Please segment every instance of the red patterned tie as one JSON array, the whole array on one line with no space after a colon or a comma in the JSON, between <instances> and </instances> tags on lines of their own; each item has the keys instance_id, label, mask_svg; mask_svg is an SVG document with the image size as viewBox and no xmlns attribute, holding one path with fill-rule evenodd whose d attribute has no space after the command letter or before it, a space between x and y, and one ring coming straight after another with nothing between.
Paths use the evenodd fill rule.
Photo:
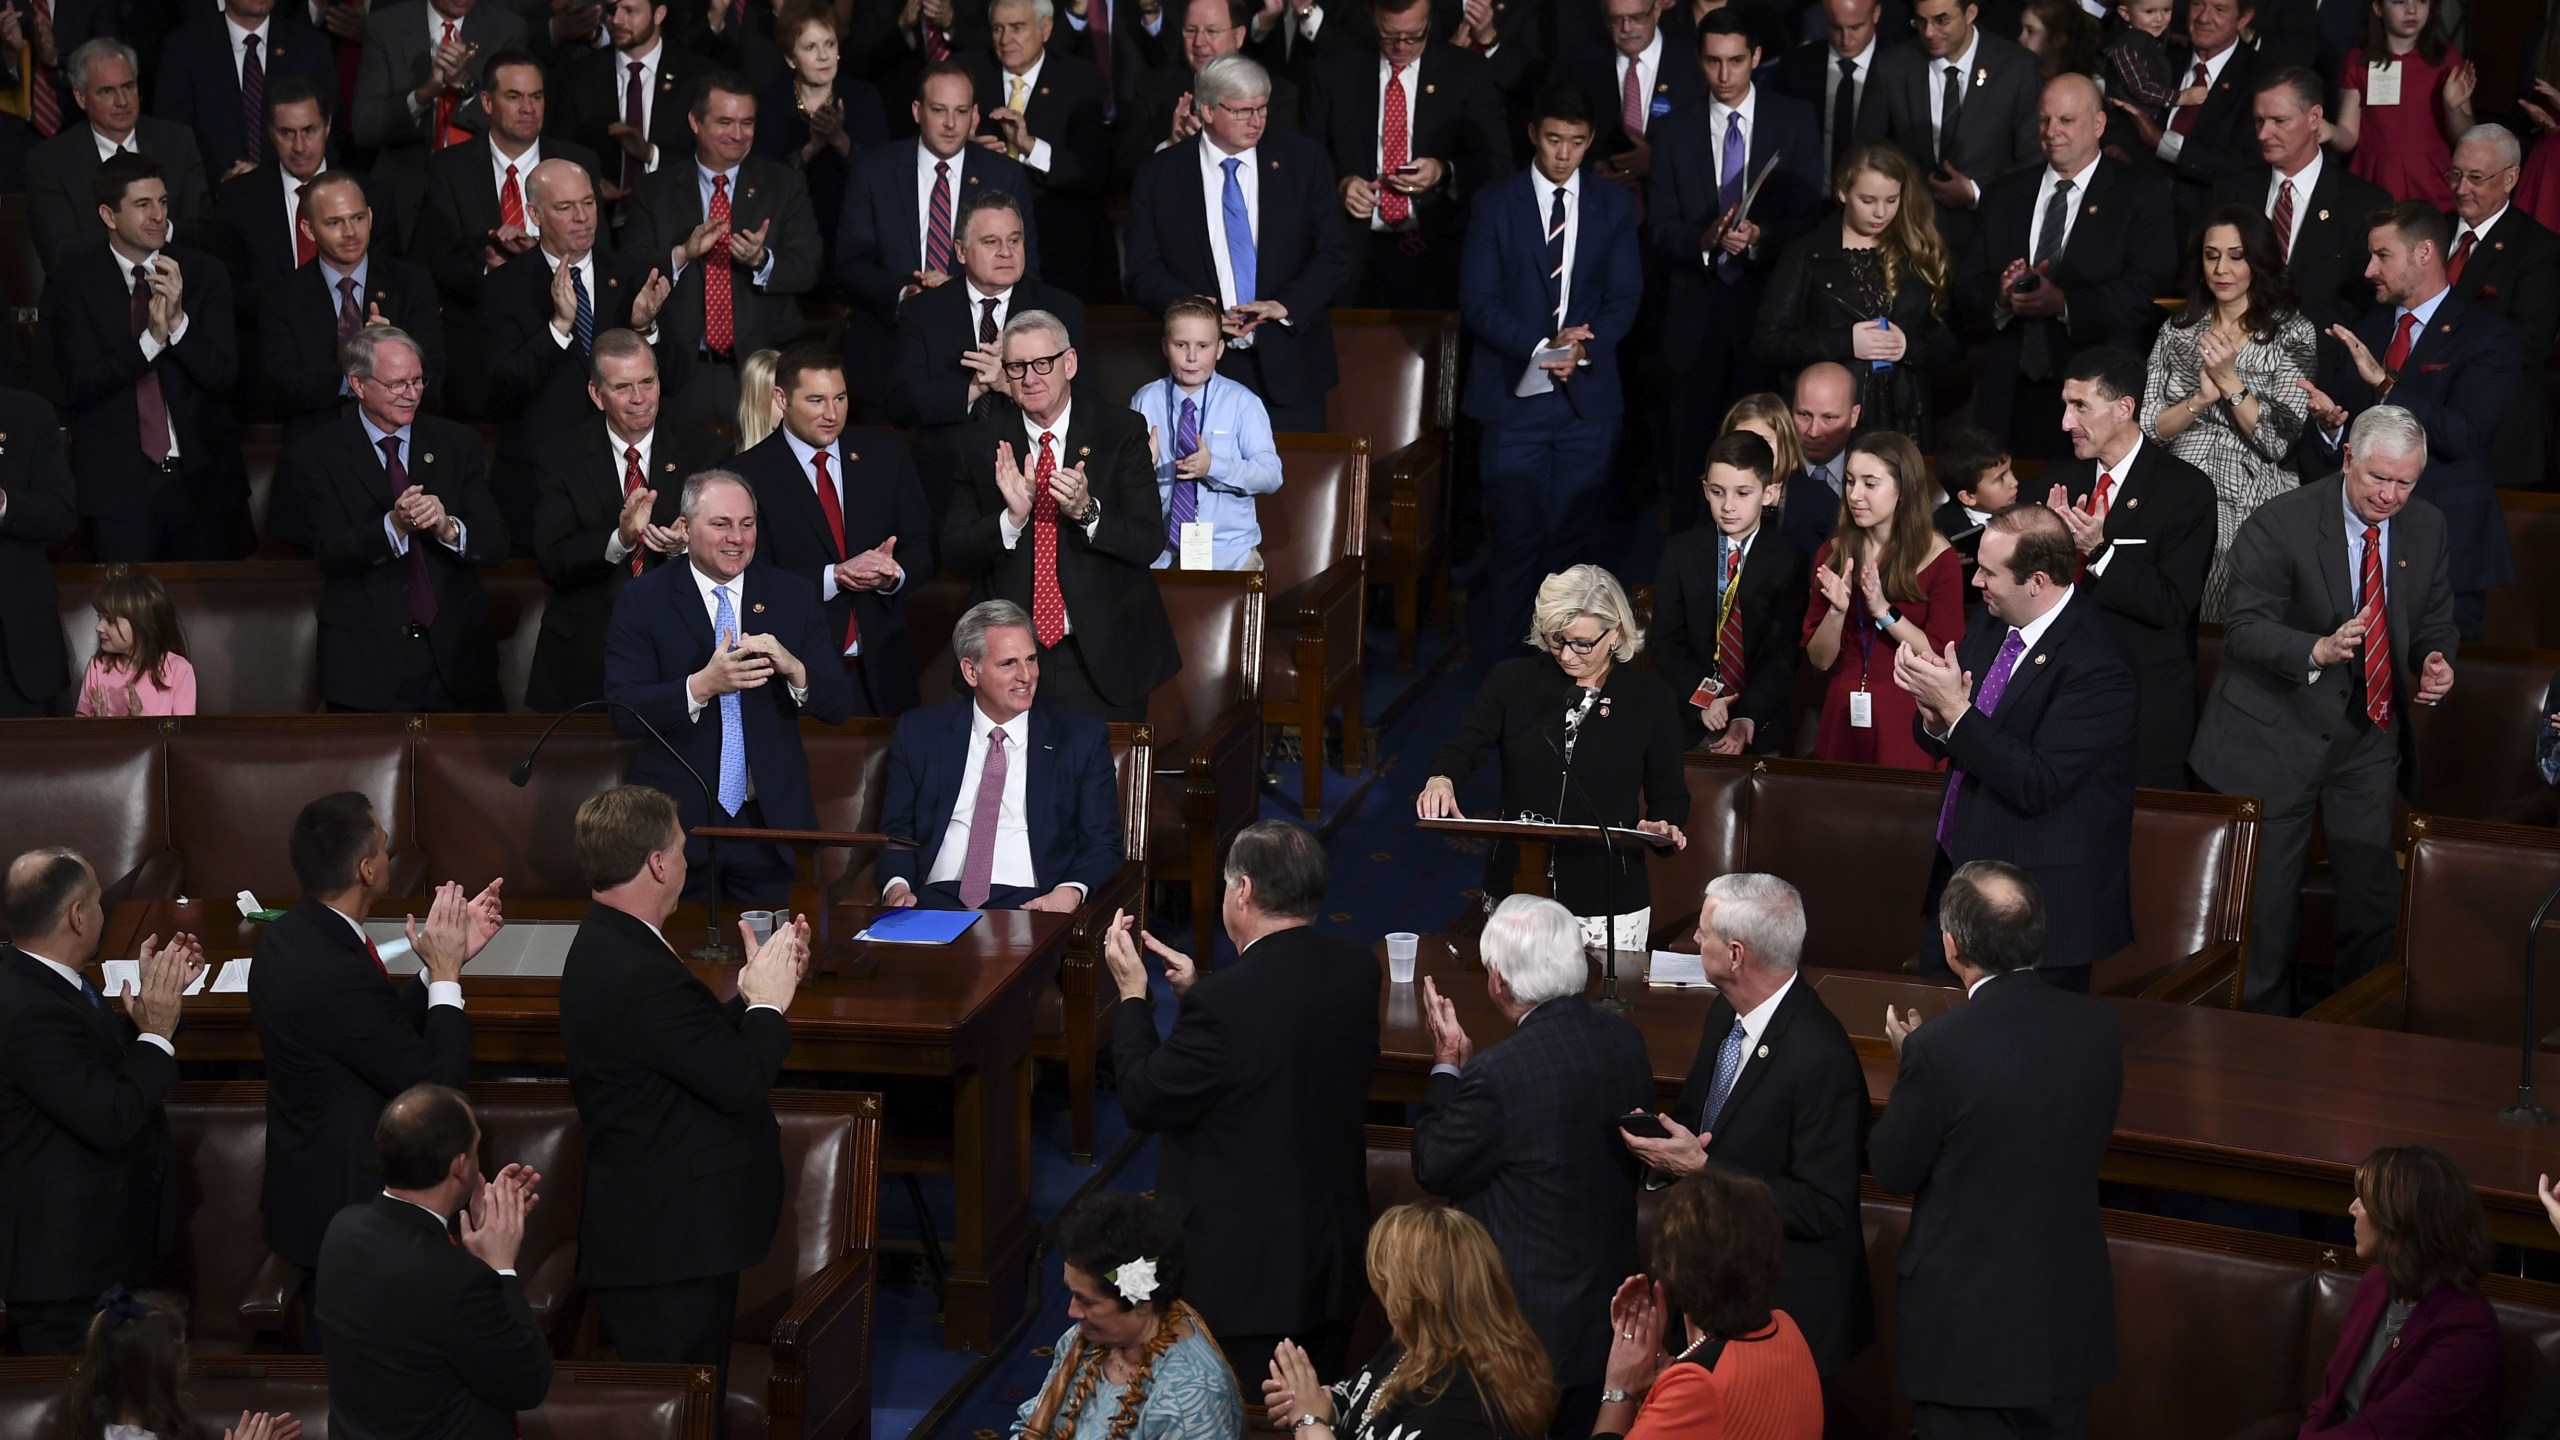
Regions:
<instances>
[{"instance_id":1,"label":"red patterned tie","mask_svg":"<svg viewBox=\"0 0 2560 1440\"><path fill-rule=\"evenodd\" d=\"M449 88L439 90L433 105L433 131L430 138L430 149L441 149L456 142L457 133L452 125L451 120L458 98L457 92ZM447 19L442 26L441 45L452 45L456 43L456 22Z\"/></svg>"},{"instance_id":2,"label":"red patterned tie","mask_svg":"<svg viewBox=\"0 0 2560 1440\"><path fill-rule=\"evenodd\" d=\"M821 450L813 454L815 491L838 557L847 558L843 511L837 481L828 474L828 452ZM858 625L849 611L843 643L844 650L851 650L858 641Z\"/></svg>"},{"instance_id":3,"label":"red patterned tie","mask_svg":"<svg viewBox=\"0 0 2560 1440\"><path fill-rule=\"evenodd\" d=\"M708 220L719 228L719 237L708 257L705 275L705 345L715 355L730 355L734 344L734 326L731 261L729 251L731 209L728 191L728 176L713 176L713 193Z\"/></svg>"},{"instance_id":4,"label":"red patterned tie","mask_svg":"<svg viewBox=\"0 0 2560 1440\"><path fill-rule=\"evenodd\" d=\"M1622 129L1631 138L1641 137L1645 132L1645 121L1647 113L1646 97L1642 83L1640 61L1634 57L1626 57L1626 74L1623 82L1621 100L1621 115Z\"/></svg>"},{"instance_id":5,"label":"red patterned tie","mask_svg":"<svg viewBox=\"0 0 2560 1440\"><path fill-rule=\"evenodd\" d=\"M1057 571L1059 507L1049 484L1057 469L1050 432L1041 433L1034 477L1035 497L1032 514L1033 554L1033 615L1036 639L1043 648L1054 648L1064 638L1066 617Z\"/></svg>"},{"instance_id":6,"label":"red patterned tie","mask_svg":"<svg viewBox=\"0 0 2560 1440\"><path fill-rule=\"evenodd\" d=\"M2281 251L2289 259L2294 239L2295 209L2293 184L2290 179L2281 180L2271 221Z\"/></svg>"},{"instance_id":7,"label":"red patterned tie","mask_svg":"<svg viewBox=\"0 0 2560 1440\"><path fill-rule=\"evenodd\" d=\"M2182 137L2190 136L2194 130L2202 107L2200 103L2192 106L2180 106L2175 109L2168 126L2171 132ZM2190 87L2204 87L2210 76L2209 68L2203 61L2194 65L2194 72L2190 82Z\"/></svg>"},{"instance_id":8,"label":"red patterned tie","mask_svg":"<svg viewBox=\"0 0 2560 1440\"><path fill-rule=\"evenodd\" d=\"M2476 238L2476 231L2466 230L2459 239L2448 262L2447 272L2449 282L2459 282Z\"/></svg>"},{"instance_id":9,"label":"red patterned tie","mask_svg":"<svg viewBox=\"0 0 2560 1440\"><path fill-rule=\"evenodd\" d=\"M950 59L952 52L943 31L927 21L924 25L924 45L929 63L940 64Z\"/></svg>"},{"instance_id":10,"label":"red patterned tie","mask_svg":"<svg viewBox=\"0 0 2560 1440\"><path fill-rule=\"evenodd\" d=\"M2405 366L2411 347L2413 332L2419 321L2413 312L2404 312L2400 317L2384 358L2384 367L2395 374Z\"/></svg>"},{"instance_id":11,"label":"red patterned tie","mask_svg":"<svg viewBox=\"0 0 2560 1440\"><path fill-rule=\"evenodd\" d=\"M61 120L59 99L48 77L39 75L31 82L29 120L39 137L49 138L59 131ZM49 24L53 13L53 0L34 0L34 16L38 20ZM31 25L28 38L32 43L33 36Z\"/></svg>"},{"instance_id":12,"label":"red patterned tie","mask_svg":"<svg viewBox=\"0 0 2560 1440\"><path fill-rule=\"evenodd\" d=\"M925 270L949 275L952 271L952 216L948 161L937 161L935 167L936 181L929 200L924 265Z\"/></svg>"},{"instance_id":13,"label":"red patterned tie","mask_svg":"<svg viewBox=\"0 0 2560 1440\"><path fill-rule=\"evenodd\" d=\"M1716 659L1722 694L1737 698L1745 680L1743 617L1738 597L1738 586L1745 555L1737 545L1732 558L1730 571L1724 587L1723 616L1718 632Z\"/></svg>"},{"instance_id":14,"label":"red patterned tie","mask_svg":"<svg viewBox=\"0 0 2560 1440\"><path fill-rule=\"evenodd\" d=\"M633 494L644 488L645 480L641 465L640 452L637 446L627 446L626 451L626 468L623 479L623 494L626 500ZM644 547L635 547L629 561L630 573L634 578L642 574L644 562Z\"/></svg>"},{"instance_id":15,"label":"red patterned tie","mask_svg":"<svg viewBox=\"0 0 2560 1440\"><path fill-rule=\"evenodd\" d=\"M2377 730L2388 731L2392 716L2390 647L2379 528L2370 524L2365 528L2360 573L2360 610L2367 624L2363 640L2363 667L2366 714Z\"/></svg>"},{"instance_id":16,"label":"red patterned tie","mask_svg":"<svg viewBox=\"0 0 2560 1440\"><path fill-rule=\"evenodd\" d=\"M517 165L509 163L499 197L502 225L513 228L520 232L525 229L525 217Z\"/></svg>"},{"instance_id":17,"label":"red patterned tie","mask_svg":"<svg viewBox=\"0 0 2560 1440\"><path fill-rule=\"evenodd\" d=\"M1401 226L1409 220L1411 213L1411 197L1386 187L1386 179L1410 161L1410 129L1402 66L1391 66L1391 74L1384 91L1381 143L1381 161L1378 207L1380 216L1390 227Z\"/></svg>"}]
</instances>

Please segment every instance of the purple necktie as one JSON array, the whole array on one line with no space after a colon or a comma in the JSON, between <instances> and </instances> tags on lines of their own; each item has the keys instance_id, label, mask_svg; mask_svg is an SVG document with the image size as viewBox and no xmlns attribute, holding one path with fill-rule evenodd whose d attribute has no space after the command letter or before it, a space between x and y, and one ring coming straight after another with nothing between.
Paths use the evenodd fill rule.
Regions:
<instances>
[{"instance_id":1,"label":"purple necktie","mask_svg":"<svg viewBox=\"0 0 2560 1440\"><path fill-rule=\"evenodd\" d=\"M1729 113L1720 166L1719 197L1720 214L1732 212L1741 204L1745 194L1744 177L1747 159L1747 144L1743 133L1739 110ZM1716 257L1718 275L1729 283L1738 282L1742 275L1737 256L1721 250Z\"/></svg>"},{"instance_id":2,"label":"purple necktie","mask_svg":"<svg viewBox=\"0 0 2560 1440\"><path fill-rule=\"evenodd\" d=\"M266 122L265 107L265 70L260 58L260 35L253 34L243 37L245 50L240 76L245 158L255 165L265 161Z\"/></svg>"},{"instance_id":3,"label":"purple necktie","mask_svg":"<svg viewBox=\"0 0 2560 1440\"><path fill-rule=\"evenodd\" d=\"M990 731L980 782L972 804L969 840L965 854L958 895L963 906L972 909L984 908L990 892L1000 812L1007 781L1006 732L999 728Z\"/></svg>"},{"instance_id":4,"label":"purple necktie","mask_svg":"<svg viewBox=\"0 0 2560 1440\"><path fill-rule=\"evenodd\" d=\"M1995 712L2025 648L2021 632L2011 628L1980 688L1974 706L1987 715ZM1938 845L1952 857L1950 837L1956 800L1963 782L1964 772L1959 767L1949 773L1936 834Z\"/></svg>"},{"instance_id":5,"label":"purple necktie","mask_svg":"<svg viewBox=\"0 0 2560 1440\"><path fill-rule=\"evenodd\" d=\"M408 608L413 624L422 627L432 626L437 614L437 602L424 548L432 537L422 532L411 534L408 548ZM400 455L401 441L397 435L386 435L377 443L383 452L390 491L394 501L409 488L408 473Z\"/></svg>"},{"instance_id":6,"label":"purple necktie","mask_svg":"<svg viewBox=\"0 0 2560 1440\"><path fill-rule=\"evenodd\" d=\"M1181 544L1181 527L1198 519L1197 483L1187 478L1176 478L1171 487L1168 509L1167 547L1175 553L1178 566ZM1186 397L1182 402L1173 448L1174 459L1178 462L1196 453L1199 448L1199 433L1196 400Z\"/></svg>"}]
</instances>

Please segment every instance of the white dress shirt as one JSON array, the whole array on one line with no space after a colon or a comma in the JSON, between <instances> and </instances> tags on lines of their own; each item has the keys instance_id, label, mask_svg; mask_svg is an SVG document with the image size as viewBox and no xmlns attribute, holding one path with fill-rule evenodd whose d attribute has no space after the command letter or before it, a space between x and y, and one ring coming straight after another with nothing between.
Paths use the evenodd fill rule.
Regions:
<instances>
[{"instance_id":1,"label":"white dress shirt","mask_svg":"<svg viewBox=\"0 0 2560 1440\"><path fill-rule=\"evenodd\" d=\"M786 428L779 430L785 440L814 496L818 481L813 459L820 451ZM828 479L836 487L840 505L842 501L842 479L845 472L843 443L840 438L826 448L830 467ZM822 602L831 602L839 592L834 565L823 566L819 580ZM894 594L904 586L905 572L902 565L897 567L897 580L877 593ZM859 640L845 646L843 653L849 656L860 655Z\"/></svg>"},{"instance_id":2,"label":"white dress shirt","mask_svg":"<svg viewBox=\"0 0 2560 1440\"><path fill-rule=\"evenodd\" d=\"M1018 74L1008 71L1000 74L998 94L994 98L997 103L1022 113L1037 94L1039 78L1045 64L1045 47L1028 69ZM1052 163L1052 150L1047 140L1032 136L1028 150L1018 159L1028 169L1047 174ZM1018 81L1022 103L1018 107L1012 103Z\"/></svg>"},{"instance_id":3,"label":"white dress shirt","mask_svg":"<svg viewBox=\"0 0 2560 1440\"><path fill-rule=\"evenodd\" d=\"M2007 633L2020 639L2019 658L2009 677L2013 684L2018 677L2019 669L2030 663L2028 658L2058 616L2072 603L2076 596L2076 585L2064 587L2059 600L2041 615L2023 627L2011 627ZM1987 670L1977 681L1975 695L1971 696L1967 707L1945 733L1935 737L1943 741L1961 721L1977 712L1980 683L1989 679Z\"/></svg>"},{"instance_id":4,"label":"white dress shirt","mask_svg":"<svg viewBox=\"0 0 2560 1440\"><path fill-rule=\"evenodd\" d=\"M1249 226L1259 248L1260 231L1258 208L1259 182L1257 148L1248 148L1229 157L1205 129L1198 135L1203 191L1206 204L1207 228L1218 280L1221 308L1232 309L1239 303L1223 220L1225 177L1222 161L1232 157L1243 161L1236 174ZM1231 339L1229 348L1246 348Z\"/></svg>"},{"instance_id":5,"label":"white dress shirt","mask_svg":"<svg viewBox=\"0 0 2560 1440\"><path fill-rule=\"evenodd\" d=\"M643 488L650 488L648 479L654 454L654 428L634 440L625 440L616 434L608 422L608 450L618 492L631 461L626 451L635 447L638 452L637 463L642 476ZM605 559L610 564L620 565L630 559L634 549L623 545L618 524L609 534L605 549Z\"/></svg>"},{"instance_id":6,"label":"white dress shirt","mask_svg":"<svg viewBox=\"0 0 2560 1440\"><path fill-rule=\"evenodd\" d=\"M716 650L723 642L718 619L719 599L716 592L725 588L736 626L735 637L755 633L744 598L744 571L737 577L724 581L708 575L699 566L688 563L689 568L714 636ZM687 722L696 722L703 711L721 697L715 696L709 701L695 700L688 682L683 687L687 702ZM808 692L806 686L786 686L795 706L805 706ZM754 776L750 767L747 798L754 798L756 791Z\"/></svg>"},{"instance_id":7,"label":"white dress shirt","mask_svg":"<svg viewBox=\"0 0 2560 1440\"><path fill-rule=\"evenodd\" d=\"M1939 133L1944 113L1944 101L1949 65L1953 66L1958 80L1964 87L1959 95L1959 107L1971 99L1972 76L1979 50L1981 32L1977 27L1966 50L1959 55L1942 58L1924 57L1929 81L1929 118L1933 144L1940 155L1948 149L1947 138ZM1978 198L1978 183L1974 188Z\"/></svg>"},{"instance_id":8,"label":"white dress shirt","mask_svg":"<svg viewBox=\"0 0 2560 1440\"><path fill-rule=\"evenodd\" d=\"M427 986L429 1007L448 1006L459 1009L464 1008L462 988L457 981L430 981ZM324 907L348 924L362 945L371 953L376 955L371 938L357 921L332 907ZM423 958L421 958L421 974L423 978Z\"/></svg>"},{"instance_id":9,"label":"white dress shirt","mask_svg":"<svg viewBox=\"0 0 2560 1440\"><path fill-rule=\"evenodd\" d=\"M990 300L995 302L992 318L1000 342L1003 327L1008 322L1011 311L1011 297L1015 287L1009 286L994 292L982 290L964 276L962 282L969 300L968 311L970 331L974 348L981 325L981 318L987 314L983 303Z\"/></svg>"},{"instance_id":10,"label":"white dress shirt","mask_svg":"<svg viewBox=\"0 0 2560 1440\"><path fill-rule=\"evenodd\" d=\"M1382 55L1376 65L1378 125L1372 160L1380 192L1384 194L1387 177L1385 134L1386 98L1391 85L1402 92L1405 115L1404 148L1408 164L1417 158L1414 141L1414 128L1420 90L1418 79L1420 57L1397 72ZM1368 223L1369 230L1381 233L1393 229L1385 219L1382 208L1373 211Z\"/></svg>"},{"instance_id":11,"label":"white dress shirt","mask_svg":"<svg viewBox=\"0 0 2560 1440\"><path fill-rule=\"evenodd\" d=\"M2467 234L2474 236L2473 245L2475 256L2479 248L2487 239L2489 234L2512 207L2503 204L2499 209L2475 226L2456 217L2457 222L2453 238L2447 250L2448 257L2460 249L2462 237Z\"/></svg>"},{"instance_id":12,"label":"white dress shirt","mask_svg":"<svg viewBox=\"0 0 2560 1440\"><path fill-rule=\"evenodd\" d=\"M2061 180L2068 178L2072 184L2071 201L2063 214L2063 233L2052 249L2058 258L2065 250L2074 224L2087 205L2089 179L2101 157L2094 155L2079 171L2067 177L2060 176L2049 164L2042 172L2031 212L2027 254L2030 258L2040 252L2047 208Z\"/></svg>"},{"instance_id":13,"label":"white dress shirt","mask_svg":"<svg viewBox=\"0 0 2560 1440\"><path fill-rule=\"evenodd\" d=\"M1867 45L1854 56L1844 57L1825 45L1826 71L1822 122L1827 153L1836 153L1839 147L1831 131L1839 85L1844 81L1839 69L1839 61L1845 57L1853 62L1853 73L1851 77L1853 113L1862 102L1865 88L1872 78L1872 64L1878 45L1872 30Z\"/></svg>"},{"instance_id":14,"label":"white dress shirt","mask_svg":"<svg viewBox=\"0 0 2560 1440\"><path fill-rule=\"evenodd\" d=\"M2183 90L2193 83L2192 78L2195 64L2203 64L2207 73L2201 85L2209 92L2232 57L2240 47L2236 40L2211 57L2191 57L2173 86L2173 90ZM2177 163L2186 137L2164 126L2162 138L2155 150L2159 158L2172 165Z\"/></svg>"},{"instance_id":15,"label":"white dress shirt","mask_svg":"<svg viewBox=\"0 0 2560 1440\"><path fill-rule=\"evenodd\" d=\"M1656 86L1660 76L1660 60L1664 42L1658 26L1653 38L1643 52L1631 57L1621 52L1614 52L1614 67L1619 96L1623 97L1626 91L1628 71L1632 68L1637 74L1636 87L1643 100L1640 110L1640 134L1649 132Z\"/></svg>"},{"instance_id":16,"label":"white dress shirt","mask_svg":"<svg viewBox=\"0 0 2560 1440\"><path fill-rule=\"evenodd\" d=\"M1749 158L1751 140L1756 131L1756 108L1757 88L1755 83L1746 93L1740 105L1729 107L1710 97L1708 113L1710 125L1711 163L1710 175L1720 179L1724 172L1726 142L1731 118L1738 115L1741 122L1739 140L1743 156L1743 182L1747 190L1751 177ZM1719 247L1703 247L1701 253L1705 263L1712 267Z\"/></svg>"},{"instance_id":17,"label":"white dress shirt","mask_svg":"<svg viewBox=\"0 0 2560 1440\"><path fill-rule=\"evenodd\" d=\"M1773 1018L1776 1010L1797 981L1797 976L1792 975L1774 992L1749 1012L1739 1016L1737 1022L1745 1036L1741 1060L1736 1070L1734 1083L1737 1088L1741 1076L1747 1069L1759 1048L1761 1040Z\"/></svg>"},{"instance_id":18,"label":"white dress shirt","mask_svg":"<svg viewBox=\"0 0 2560 1440\"><path fill-rule=\"evenodd\" d=\"M84 976L80 972L19 945L20 951L55 973L82 995L85 1001L89 988ZM155 1033L144 1032L139 1037L142 1041L155 1045L174 1059L174 1045L169 1039Z\"/></svg>"},{"instance_id":19,"label":"white dress shirt","mask_svg":"<svg viewBox=\"0 0 2560 1440\"><path fill-rule=\"evenodd\" d=\"M1007 767L1000 805L990 881L995 885L1031 888L1037 885L1027 821L1027 791L1029 719L1027 710L999 727L974 700L969 707L970 731L967 754L948 828L925 879L928 884L959 881L967 858L978 790L992 733L1000 727L1006 735ZM1082 894L1085 887L1072 881L1062 881Z\"/></svg>"},{"instance_id":20,"label":"white dress shirt","mask_svg":"<svg viewBox=\"0 0 2560 1440\"><path fill-rule=\"evenodd\" d=\"M2283 187L2289 180L2293 188L2293 216L2290 231L2276 236L2280 250L2288 254L2309 211L2310 198L2317 186L2324 166L2324 152L2316 146L2309 160L2298 173L2289 176L2272 165L2262 205L2262 212L2272 223Z\"/></svg>"},{"instance_id":21,"label":"white dress shirt","mask_svg":"<svg viewBox=\"0 0 2560 1440\"><path fill-rule=\"evenodd\" d=\"M184 314L165 342L152 335L147 327L136 341L146 362L155 360L166 349L182 341L191 323L192 317ZM110 252L116 262L129 297L140 283L134 272L137 263L125 256L121 250L110 246ZM168 459L179 459L180 451L173 412L169 421ZM153 251L138 263L145 265L155 264L160 252Z\"/></svg>"},{"instance_id":22,"label":"white dress shirt","mask_svg":"<svg viewBox=\"0 0 2560 1440\"><path fill-rule=\"evenodd\" d=\"M112 141L92 126L90 132L101 162L120 152L138 154L138 126L120 141Z\"/></svg>"}]
</instances>

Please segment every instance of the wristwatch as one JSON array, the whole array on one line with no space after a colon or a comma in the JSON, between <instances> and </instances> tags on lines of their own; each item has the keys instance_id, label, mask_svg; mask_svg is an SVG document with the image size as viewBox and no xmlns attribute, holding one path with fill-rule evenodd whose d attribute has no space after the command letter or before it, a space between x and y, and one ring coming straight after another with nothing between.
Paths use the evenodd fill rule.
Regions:
<instances>
[{"instance_id":1,"label":"wristwatch","mask_svg":"<svg viewBox=\"0 0 2560 1440\"><path fill-rule=\"evenodd\" d=\"M1640 1393L1614 1387L1603 1389L1600 1399L1605 1404L1632 1403L1640 1398Z\"/></svg>"},{"instance_id":2,"label":"wristwatch","mask_svg":"<svg viewBox=\"0 0 2560 1440\"><path fill-rule=\"evenodd\" d=\"M1330 1422L1309 1411L1298 1416L1292 1427L1293 1432L1311 1427L1320 1426L1330 1428Z\"/></svg>"},{"instance_id":3,"label":"wristwatch","mask_svg":"<svg viewBox=\"0 0 2560 1440\"><path fill-rule=\"evenodd\" d=\"M1097 497L1089 495L1087 505L1076 518L1075 523L1080 526L1089 527L1097 522L1102 511Z\"/></svg>"},{"instance_id":4,"label":"wristwatch","mask_svg":"<svg viewBox=\"0 0 2560 1440\"><path fill-rule=\"evenodd\" d=\"M2245 383L2240 389L2226 397L2228 403L2236 407L2240 403L2249 400L2252 396L2252 391Z\"/></svg>"},{"instance_id":5,"label":"wristwatch","mask_svg":"<svg viewBox=\"0 0 2560 1440\"><path fill-rule=\"evenodd\" d=\"M1878 632L1887 632L1902 620L1897 608L1888 606L1882 614L1876 617L1873 622Z\"/></svg>"}]
</instances>

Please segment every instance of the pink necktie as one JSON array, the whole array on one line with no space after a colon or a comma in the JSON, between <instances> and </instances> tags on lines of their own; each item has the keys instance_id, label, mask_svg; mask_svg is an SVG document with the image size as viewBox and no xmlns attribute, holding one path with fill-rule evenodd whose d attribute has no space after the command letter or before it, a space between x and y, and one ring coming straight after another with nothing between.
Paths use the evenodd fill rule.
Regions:
<instances>
[{"instance_id":1,"label":"pink necktie","mask_svg":"<svg viewBox=\"0 0 2560 1440\"><path fill-rule=\"evenodd\" d=\"M1007 778L1006 732L1000 728L991 730L979 785L972 803L970 834L958 891L961 904L972 909L983 908L989 896L1001 806Z\"/></svg>"}]
</instances>

